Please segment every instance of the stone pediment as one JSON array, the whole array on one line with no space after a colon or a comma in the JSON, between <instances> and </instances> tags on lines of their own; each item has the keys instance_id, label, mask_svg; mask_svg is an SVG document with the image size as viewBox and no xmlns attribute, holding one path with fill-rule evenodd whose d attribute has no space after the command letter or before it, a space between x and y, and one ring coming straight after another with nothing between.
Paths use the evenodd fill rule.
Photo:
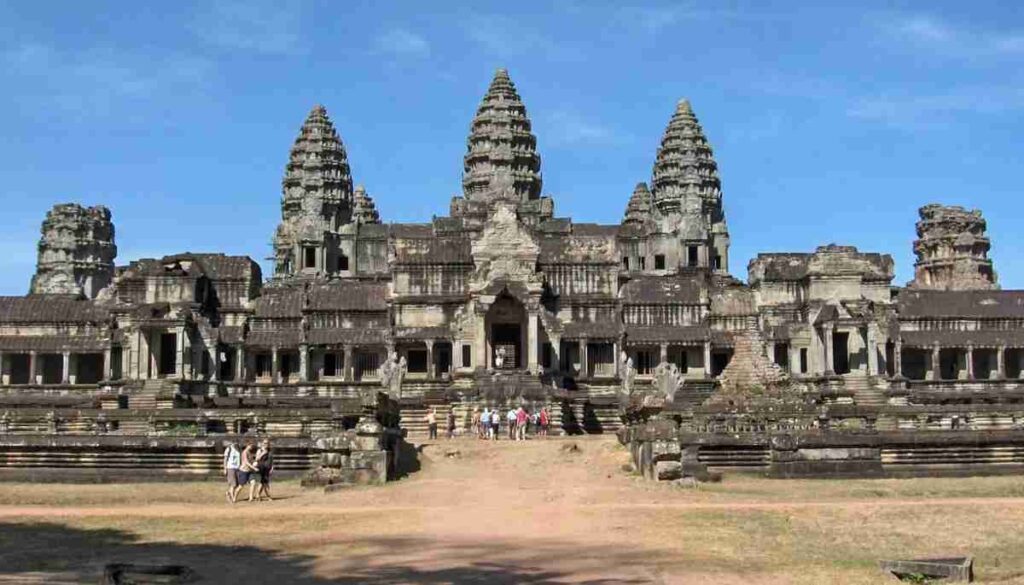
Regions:
<instances>
[{"instance_id":1,"label":"stone pediment","mask_svg":"<svg viewBox=\"0 0 1024 585\"><path fill-rule=\"evenodd\" d=\"M500 201L496 202L480 236L472 242L471 251L474 263L476 268L471 281L471 289L477 292L485 291L497 283L528 283L528 288L539 288L540 280L536 272L537 261L540 251L540 245L527 228L521 223L516 215L514 203Z\"/></svg>"}]
</instances>

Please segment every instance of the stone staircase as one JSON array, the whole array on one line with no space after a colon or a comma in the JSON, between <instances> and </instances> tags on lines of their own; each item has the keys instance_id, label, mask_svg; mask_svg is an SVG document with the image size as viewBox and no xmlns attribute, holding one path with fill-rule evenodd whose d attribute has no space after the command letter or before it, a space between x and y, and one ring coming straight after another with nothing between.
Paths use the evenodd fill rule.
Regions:
<instances>
[{"instance_id":1,"label":"stone staircase","mask_svg":"<svg viewBox=\"0 0 1024 585\"><path fill-rule=\"evenodd\" d=\"M128 408L135 409L165 409L174 408L174 397L178 389L177 384L172 381L157 379L142 380L141 385L128 388Z\"/></svg>"},{"instance_id":2,"label":"stone staircase","mask_svg":"<svg viewBox=\"0 0 1024 585\"><path fill-rule=\"evenodd\" d=\"M887 398L884 384L879 384L875 378L864 376L846 376L843 380L846 389L853 392L854 398L854 404L862 406L883 406L887 404Z\"/></svg>"}]
</instances>

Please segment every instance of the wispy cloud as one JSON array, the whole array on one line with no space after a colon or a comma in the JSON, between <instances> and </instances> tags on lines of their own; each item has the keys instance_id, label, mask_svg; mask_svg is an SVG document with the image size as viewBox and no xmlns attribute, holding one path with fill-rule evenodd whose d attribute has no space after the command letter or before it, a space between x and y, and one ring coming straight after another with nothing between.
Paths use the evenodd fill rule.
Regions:
<instances>
[{"instance_id":1,"label":"wispy cloud","mask_svg":"<svg viewBox=\"0 0 1024 585\"><path fill-rule=\"evenodd\" d=\"M961 25L957 25L936 16L923 14L889 16L879 20L879 26L884 33L895 40L942 54L970 58L990 56L1024 56L1024 31L1017 30L1013 31L973 28Z\"/></svg>"},{"instance_id":2,"label":"wispy cloud","mask_svg":"<svg viewBox=\"0 0 1024 585\"><path fill-rule=\"evenodd\" d=\"M305 50L301 29L300 12L293 2L279 2L263 0L215 0L195 16L191 30L201 39L207 43L224 49L266 54L286 55L300 53Z\"/></svg>"},{"instance_id":3,"label":"wispy cloud","mask_svg":"<svg viewBox=\"0 0 1024 585\"><path fill-rule=\"evenodd\" d=\"M991 115L1024 110L1024 87L1003 86L999 87L969 87L956 89L945 93L922 95L903 95L899 94L870 97L856 100L846 112L850 117L900 127L917 129L925 126L948 123L951 118L963 115Z\"/></svg>"},{"instance_id":4,"label":"wispy cloud","mask_svg":"<svg viewBox=\"0 0 1024 585\"><path fill-rule=\"evenodd\" d=\"M430 43L422 36L406 29L397 28L386 31L376 38L374 44L377 51L400 57L408 57L421 58L429 56L431 50Z\"/></svg>"},{"instance_id":5,"label":"wispy cloud","mask_svg":"<svg viewBox=\"0 0 1024 585\"><path fill-rule=\"evenodd\" d=\"M60 50L52 46L39 43L23 43L0 51L0 58L12 87L17 87L19 91L7 93L13 99L22 100L29 110L44 106L72 113L92 116L126 112L132 107L181 92L192 93L206 81L211 65L205 59L179 54L156 56L128 54L107 48L79 50Z\"/></svg>"},{"instance_id":6,"label":"wispy cloud","mask_svg":"<svg viewBox=\"0 0 1024 585\"><path fill-rule=\"evenodd\" d=\"M552 111L538 120L538 135L546 143L556 146L567 146L604 145L617 142L622 138L613 129L599 121L586 117L574 111L566 109Z\"/></svg>"},{"instance_id":7,"label":"wispy cloud","mask_svg":"<svg viewBox=\"0 0 1024 585\"><path fill-rule=\"evenodd\" d=\"M506 16L493 14L474 14L464 19L464 29L468 39L490 54L503 59L509 59L528 54L544 55L548 58L571 58L579 56L578 52L567 44L558 42L535 27Z\"/></svg>"}]
</instances>

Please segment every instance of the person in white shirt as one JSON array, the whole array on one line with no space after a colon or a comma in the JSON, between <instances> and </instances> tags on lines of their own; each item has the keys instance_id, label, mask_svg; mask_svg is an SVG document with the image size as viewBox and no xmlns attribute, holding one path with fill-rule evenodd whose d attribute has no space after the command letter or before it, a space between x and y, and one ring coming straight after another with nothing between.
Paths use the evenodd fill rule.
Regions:
<instances>
[{"instance_id":1,"label":"person in white shirt","mask_svg":"<svg viewBox=\"0 0 1024 585\"><path fill-rule=\"evenodd\" d=\"M508 433L510 441L516 439L516 423L517 415L515 409L510 409L507 413L506 418L508 426Z\"/></svg>"},{"instance_id":2,"label":"person in white shirt","mask_svg":"<svg viewBox=\"0 0 1024 585\"><path fill-rule=\"evenodd\" d=\"M223 453L223 467L227 483L227 498L229 502L235 503L238 489L238 472L241 465L241 454L234 441L229 441Z\"/></svg>"}]
</instances>

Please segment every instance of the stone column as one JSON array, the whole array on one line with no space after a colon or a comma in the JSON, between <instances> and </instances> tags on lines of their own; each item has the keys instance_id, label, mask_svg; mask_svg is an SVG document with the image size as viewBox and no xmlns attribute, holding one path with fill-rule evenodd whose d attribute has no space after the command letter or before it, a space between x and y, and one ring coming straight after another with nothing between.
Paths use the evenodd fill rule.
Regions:
<instances>
[{"instance_id":1,"label":"stone column","mask_svg":"<svg viewBox=\"0 0 1024 585\"><path fill-rule=\"evenodd\" d=\"M1005 354L1006 350L1006 346L999 346L996 350L996 378L1000 380L1006 379Z\"/></svg>"},{"instance_id":2,"label":"stone column","mask_svg":"<svg viewBox=\"0 0 1024 585\"><path fill-rule=\"evenodd\" d=\"M246 358L244 348L244 346L240 345L236 348L236 367L235 378L237 382L245 382L247 377Z\"/></svg>"},{"instance_id":3,"label":"stone column","mask_svg":"<svg viewBox=\"0 0 1024 585\"><path fill-rule=\"evenodd\" d=\"M894 362L893 373L895 377L902 377L902 340L898 336L894 344Z\"/></svg>"},{"instance_id":4,"label":"stone column","mask_svg":"<svg viewBox=\"0 0 1024 585\"><path fill-rule=\"evenodd\" d=\"M877 326L874 322L868 324L865 334L868 358L868 376L876 376L879 374L877 334Z\"/></svg>"},{"instance_id":5,"label":"stone column","mask_svg":"<svg viewBox=\"0 0 1024 585\"><path fill-rule=\"evenodd\" d=\"M834 331L834 325L830 323L823 325L823 333L825 349L824 356L825 363L824 366L824 375L828 376L835 375L834 368L834 341L833 337Z\"/></svg>"},{"instance_id":6,"label":"stone column","mask_svg":"<svg viewBox=\"0 0 1024 585\"><path fill-rule=\"evenodd\" d=\"M711 340L705 340L703 346L703 351L704 371L705 379L711 380L712 378Z\"/></svg>"},{"instance_id":7,"label":"stone column","mask_svg":"<svg viewBox=\"0 0 1024 585\"><path fill-rule=\"evenodd\" d=\"M581 338L578 342L579 371L578 376L581 378L587 378L587 338Z\"/></svg>"},{"instance_id":8,"label":"stone column","mask_svg":"<svg viewBox=\"0 0 1024 585\"><path fill-rule=\"evenodd\" d=\"M965 356L966 366L966 376L968 380L974 380L975 378L974 372L973 355L973 346L968 345Z\"/></svg>"},{"instance_id":9,"label":"stone column","mask_svg":"<svg viewBox=\"0 0 1024 585\"><path fill-rule=\"evenodd\" d=\"M7 372L5 366L5 357L4 352L0 351L0 385L7 385L8 381Z\"/></svg>"},{"instance_id":10,"label":"stone column","mask_svg":"<svg viewBox=\"0 0 1024 585\"><path fill-rule=\"evenodd\" d=\"M186 352L184 327L179 327L176 332L176 359L175 376L180 379L185 379L185 358Z\"/></svg>"},{"instance_id":11,"label":"stone column","mask_svg":"<svg viewBox=\"0 0 1024 585\"><path fill-rule=\"evenodd\" d=\"M538 337L538 315L536 311L531 311L528 315L527 355L527 364L528 370L532 373L536 373L539 371L538 364L538 346L539 342Z\"/></svg>"},{"instance_id":12,"label":"stone column","mask_svg":"<svg viewBox=\"0 0 1024 585\"><path fill-rule=\"evenodd\" d=\"M218 346L216 343L210 346L208 350L210 358L211 368L211 373L210 380L215 383L219 381L220 375L220 354Z\"/></svg>"},{"instance_id":13,"label":"stone column","mask_svg":"<svg viewBox=\"0 0 1024 585\"><path fill-rule=\"evenodd\" d=\"M299 378L300 382L305 382L309 381L309 347L305 344L301 344L299 347Z\"/></svg>"},{"instance_id":14,"label":"stone column","mask_svg":"<svg viewBox=\"0 0 1024 585\"><path fill-rule=\"evenodd\" d=\"M67 376L71 384L77 384L78 368L80 356L75 354L71 354L69 360L68 367L69 365L69 372Z\"/></svg>"},{"instance_id":15,"label":"stone column","mask_svg":"<svg viewBox=\"0 0 1024 585\"><path fill-rule=\"evenodd\" d=\"M108 346L104 349L103 358L102 380L108 380L112 379L112 348Z\"/></svg>"},{"instance_id":16,"label":"stone column","mask_svg":"<svg viewBox=\"0 0 1024 585\"><path fill-rule=\"evenodd\" d=\"M621 344L620 340L616 339L613 343L613 354L614 374L616 378L620 378L622 374L621 370L620 357L620 350Z\"/></svg>"},{"instance_id":17,"label":"stone column","mask_svg":"<svg viewBox=\"0 0 1024 585\"><path fill-rule=\"evenodd\" d=\"M934 344L932 348L930 370L931 380L935 381L940 380L941 376L940 367L940 348L938 344Z\"/></svg>"},{"instance_id":18,"label":"stone column","mask_svg":"<svg viewBox=\"0 0 1024 585\"><path fill-rule=\"evenodd\" d=\"M476 339L476 346L474 350L475 355L471 357L473 367L478 367L487 368L490 361L490 357L488 353L486 334L486 325L484 315L477 314Z\"/></svg>"},{"instance_id":19,"label":"stone column","mask_svg":"<svg viewBox=\"0 0 1024 585\"><path fill-rule=\"evenodd\" d=\"M61 384L69 384L70 382L69 375L70 377L70 352L64 351L62 354L62 361Z\"/></svg>"},{"instance_id":20,"label":"stone column","mask_svg":"<svg viewBox=\"0 0 1024 585\"><path fill-rule=\"evenodd\" d=\"M549 337L552 349L552 370L557 372L561 370L561 339L558 335L554 337Z\"/></svg>"},{"instance_id":21,"label":"stone column","mask_svg":"<svg viewBox=\"0 0 1024 585\"><path fill-rule=\"evenodd\" d=\"M33 350L29 352L29 384L39 384L38 373L38 355L37 351Z\"/></svg>"},{"instance_id":22,"label":"stone column","mask_svg":"<svg viewBox=\"0 0 1024 585\"><path fill-rule=\"evenodd\" d=\"M668 360L668 343L661 343L659 346L659 363L666 363Z\"/></svg>"},{"instance_id":23,"label":"stone column","mask_svg":"<svg viewBox=\"0 0 1024 585\"><path fill-rule=\"evenodd\" d=\"M347 382L352 382L353 380L354 369L353 358L353 346L349 344L344 344L343 349L344 353L342 371L343 380Z\"/></svg>"},{"instance_id":24,"label":"stone column","mask_svg":"<svg viewBox=\"0 0 1024 585\"><path fill-rule=\"evenodd\" d=\"M795 347L791 340L787 343L787 356L789 373L796 375L800 374L799 363L799 348Z\"/></svg>"},{"instance_id":25,"label":"stone column","mask_svg":"<svg viewBox=\"0 0 1024 585\"><path fill-rule=\"evenodd\" d=\"M427 357L427 379L435 379L435 373L434 350L435 340L431 339L425 341Z\"/></svg>"},{"instance_id":26,"label":"stone column","mask_svg":"<svg viewBox=\"0 0 1024 585\"><path fill-rule=\"evenodd\" d=\"M279 357L278 350L277 346L273 346L271 354L272 361L271 362L271 379L272 383L277 384L281 383L279 368Z\"/></svg>"}]
</instances>

